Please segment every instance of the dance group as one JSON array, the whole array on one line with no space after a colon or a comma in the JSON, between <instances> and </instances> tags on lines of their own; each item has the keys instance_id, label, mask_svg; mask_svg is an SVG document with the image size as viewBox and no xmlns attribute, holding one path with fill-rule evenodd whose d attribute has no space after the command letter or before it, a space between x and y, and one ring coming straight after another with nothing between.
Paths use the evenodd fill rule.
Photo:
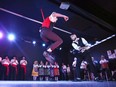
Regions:
<instances>
[{"instance_id":1,"label":"dance group","mask_svg":"<svg viewBox=\"0 0 116 87\"><path fill-rule=\"evenodd\" d=\"M23 56L21 60L20 59L19 63L16 56L12 57L14 58L10 60L11 59L7 56L3 59L4 58L0 57L0 80L18 80L18 79L22 80L26 80L27 66L27 61L25 57ZM21 77L18 77L19 76Z\"/></svg>"},{"instance_id":2,"label":"dance group","mask_svg":"<svg viewBox=\"0 0 116 87\"><path fill-rule=\"evenodd\" d=\"M60 72L58 63L56 61L54 64L50 63L50 64L46 61L45 65L42 60L41 62L40 60L40 64L39 65L38 61L34 61L33 66L32 72L32 76L34 81L38 80L41 81L54 81L52 80L57 81L59 80Z\"/></svg>"},{"instance_id":3,"label":"dance group","mask_svg":"<svg viewBox=\"0 0 116 87\"><path fill-rule=\"evenodd\" d=\"M54 12L44 20L42 24L40 35L43 41L47 42L46 43L50 41L51 41L55 42L53 43L49 46L48 47L46 50L46 51L43 52L43 55L46 59L47 60L51 63L54 63L55 60L54 59L52 56L52 52L63 43L63 41L57 34L52 31L54 25L57 21L59 17L64 18L65 21L68 21L69 19L69 17L65 15L58 13ZM94 66L90 55L88 49L92 46L83 38L79 37L78 38L76 34L72 34L70 37L72 41L72 45L74 48L76 52L75 51L76 55L76 56L78 59L76 67L77 75L75 76L77 76L76 80L79 81L81 81L80 68L81 63L85 58L87 61L90 65L90 67L93 73L95 78L93 79L96 81L100 80L99 79L99 77Z\"/></svg>"}]
</instances>

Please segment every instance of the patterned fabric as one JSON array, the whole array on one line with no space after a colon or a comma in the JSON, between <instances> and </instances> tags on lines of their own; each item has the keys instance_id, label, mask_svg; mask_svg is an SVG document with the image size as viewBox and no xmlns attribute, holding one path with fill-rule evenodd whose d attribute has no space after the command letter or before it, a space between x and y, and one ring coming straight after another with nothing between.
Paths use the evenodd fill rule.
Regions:
<instances>
[{"instance_id":1,"label":"patterned fabric","mask_svg":"<svg viewBox=\"0 0 116 87\"><path fill-rule=\"evenodd\" d=\"M52 65L50 68L50 77L54 77L54 67Z\"/></svg>"},{"instance_id":2,"label":"patterned fabric","mask_svg":"<svg viewBox=\"0 0 116 87\"><path fill-rule=\"evenodd\" d=\"M44 72L46 76L49 76L50 74L50 66L48 65L44 67Z\"/></svg>"},{"instance_id":3,"label":"patterned fabric","mask_svg":"<svg viewBox=\"0 0 116 87\"><path fill-rule=\"evenodd\" d=\"M54 76L59 76L60 75L59 71L59 67L55 66L54 69Z\"/></svg>"},{"instance_id":4,"label":"patterned fabric","mask_svg":"<svg viewBox=\"0 0 116 87\"><path fill-rule=\"evenodd\" d=\"M39 75L42 76L44 75L44 66L43 65L39 65Z\"/></svg>"}]
</instances>

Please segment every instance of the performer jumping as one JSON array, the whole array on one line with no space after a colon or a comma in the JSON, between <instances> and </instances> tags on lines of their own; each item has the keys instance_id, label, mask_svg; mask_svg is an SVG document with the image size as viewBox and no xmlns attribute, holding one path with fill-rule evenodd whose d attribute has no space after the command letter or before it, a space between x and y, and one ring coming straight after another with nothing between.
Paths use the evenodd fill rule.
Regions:
<instances>
[{"instance_id":1,"label":"performer jumping","mask_svg":"<svg viewBox=\"0 0 116 87\"><path fill-rule=\"evenodd\" d=\"M46 51L43 52L43 55L46 59L47 60L52 63L53 63L54 59L51 55L52 52L63 43L63 41L56 33L52 32L53 27L54 23L57 23L55 22L59 19L57 18L60 17L64 18L65 21L68 21L69 17L65 15L63 15L59 13L53 12L50 16L45 19L44 20L42 24L40 35L40 37L41 37L43 41L47 42L52 41L54 41L54 43L47 48Z\"/></svg>"}]
</instances>

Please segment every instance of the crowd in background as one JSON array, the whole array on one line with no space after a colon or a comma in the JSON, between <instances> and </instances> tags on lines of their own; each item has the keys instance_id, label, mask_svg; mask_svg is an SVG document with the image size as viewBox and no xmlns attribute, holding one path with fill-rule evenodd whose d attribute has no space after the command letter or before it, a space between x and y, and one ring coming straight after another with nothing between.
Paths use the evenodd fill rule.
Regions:
<instances>
[{"instance_id":1,"label":"crowd in background","mask_svg":"<svg viewBox=\"0 0 116 87\"><path fill-rule=\"evenodd\" d=\"M56 62L53 64L52 64L47 61L44 64L43 61L40 61L40 62L36 60L33 62L33 67L30 72L31 72L31 74L32 80L43 81L50 81L67 80L75 80L76 78L77 73L76 72L76 65L77 61L78 61L76 57L74 57L74 61L70 64L65 65L63 62L62 65L60 65ZM0 80L18 80L18 74L20 74L20 80L26 80L27 66L27 61L25 57L22 57L22 58L19 62L15 56L10 60L8 56L7 56L3 59L4 58L0 57ZM116 64L113 62L116 62L116 59L112 60L113 61L106 59L102 54L100 60L100 61L95 60L93 56L92 59L92 60L95 67L100 78L103 80L109 81L110 80L116 80L116 68L114 64ZM90 70L89 63L88 64L86 60L83 60L80 67L81 71L81 79L84 80L93 80L94 78L94 76L91 69ZM112 67L111 65L112 63ZM19 64L19 68L18 66Z\"/></svg>"}]
</instances>

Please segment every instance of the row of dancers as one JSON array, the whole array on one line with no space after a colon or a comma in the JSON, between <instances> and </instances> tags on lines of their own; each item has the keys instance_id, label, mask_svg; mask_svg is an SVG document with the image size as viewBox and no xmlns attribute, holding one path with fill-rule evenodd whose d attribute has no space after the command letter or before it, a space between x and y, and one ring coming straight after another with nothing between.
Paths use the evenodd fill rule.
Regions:
<instances>
[{"instance_id":1,"label":"row of dancers","mask_svg":"<svg viewBox=\"0 0 116 87\"><path fill-rule=\"evenodd\" d=\"M33 66L31 73L32 79L35 80L41 80L39 81L47 80L45 81L52 80L56 80L54 81L63 80L76 80L77 70L76 72L77 62L78 60L75 56L74 58L74 62L73 60L72 65L68 64L69 65L65 65L63 62L62 65L59 65L56 61L53 65L51 62L50 64L47 60L44 64L43 61L37 62L39 61L34 61ZM5 59L2 59L2 57L0 57L0 79L3 80L18 80L17 75L20 74L21 78L21 80L26 80L27 68L26 70L27 66L27 61L24 56L23 58L22 56L22 60L20 60L19 63L16 57L13 57L13 59L9 60L8 56L6 56ZM111 72L111 70L109 66L109 64L110 60L109 62L102 54L100 61L97 61L93 58L95 57L92 57L92 61L97 72L96 72L99 76L101 79L106 80L110 80L112 79L114 74L115 74L115 69L114 72ZM86 61L84 59L81 63L80 67L81 77L82 80L94 80L95 77L94 77L89 65L90 64ZM10 73L11 77L9 78L8 79ZM20 68L18 67L19 65L20 67ZM114 78L116 78L115 76Z\"/></svg>"},{"instance_id":2,"label":"row of dancers","mask_svg":"<svg viewBox=\"0 0 116 87\"><path fill-rule=\"evenodd\" d=\"M21 57L23 58L18 62L17 57L14 56L13 59L10 60L8 56L7 56L3 59L4 58L0 57L0 80L7 80L11 79L12 80L17 80L17 75L20 74L20 78L21 80L25 80L26 78L27 63L27 61L25 57ZM20 67L20 71L19 73L18 64ZM11 73L11 77L9 78L9 77Z\"/></svg>"}]
</instances>

